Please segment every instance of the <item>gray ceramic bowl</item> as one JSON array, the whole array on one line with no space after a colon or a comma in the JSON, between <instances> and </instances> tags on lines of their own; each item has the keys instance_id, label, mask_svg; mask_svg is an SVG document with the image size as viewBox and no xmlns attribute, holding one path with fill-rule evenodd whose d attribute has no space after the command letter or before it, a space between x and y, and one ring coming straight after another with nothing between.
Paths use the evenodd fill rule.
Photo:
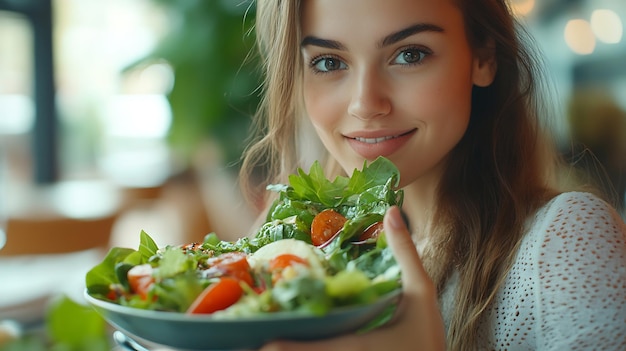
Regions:
<instances>
[{"instance_id":1,"label":"gray ceramic bowl","mask_svg":"<svg viewBox=\"0 0 626 351\"><path fill-rule=\"evenodd\" d=\"M255 317L232 319L217 319L207 315L188 315L181 313L144 310L127 307L94 298L85 291L85 298L111 325L142 344L152 348L156 346L170 347L181 350L230 350L257 349L269 341L280 339L297 340L311 340L322 339L357 331L378 316L389 306L397 302L400 295L400 291L390 293L367 305L338 308L323 316L314 316L285 312L281 312Z\"/></svg>"}]
</instances>

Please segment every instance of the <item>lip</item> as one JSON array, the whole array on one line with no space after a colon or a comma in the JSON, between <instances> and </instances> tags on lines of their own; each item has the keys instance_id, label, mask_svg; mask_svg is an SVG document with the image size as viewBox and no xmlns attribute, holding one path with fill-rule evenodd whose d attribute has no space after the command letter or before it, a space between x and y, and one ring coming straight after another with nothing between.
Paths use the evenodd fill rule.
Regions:
<instances>
[{"instance_id":1,"label":"lip","mask_svg":"<svg viewBox=\"0 0 626 351\"><path fill-rule=\"evenodd\" d=\"M393 154L405 144L417 131L416 127L415 129L400 131L372 131L356 132L344 135L352 148L356 152L361 156L367 159L374 159L379 156L387 157Z\"/></svg>"}]
</instances>

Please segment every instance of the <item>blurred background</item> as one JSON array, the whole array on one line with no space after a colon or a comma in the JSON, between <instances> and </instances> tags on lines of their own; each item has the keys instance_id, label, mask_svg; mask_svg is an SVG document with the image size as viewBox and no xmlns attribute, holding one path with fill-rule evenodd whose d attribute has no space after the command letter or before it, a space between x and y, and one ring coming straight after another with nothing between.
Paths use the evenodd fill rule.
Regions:
<instances>
[{"instance_id":1,"label":"blurred background","mask_svg":"<svg viewBox=\"0 0 626 351\"><path fill-rule=\"evenodd\" d=\"M0 0L0 228L7 236L0 234L0 267L0 344L40 325L52 297L64 294L80 301L85 272L102 258L102 252L112 245L136 248L142 229L162 245L199 241L211 231L228 241L247 234L256 212L244 203L236 183L239 157L245 145L251 116L257 104L259 79L250 32L255 12L249 0ZM622 0L511 0L511 4L544 53L552 86L546 100L555 117L549 120L564 155L589 173L589 180L614 197L623 211L626 158L626 40L624 36L626 2Z\"/></svg>"}]
</instances>

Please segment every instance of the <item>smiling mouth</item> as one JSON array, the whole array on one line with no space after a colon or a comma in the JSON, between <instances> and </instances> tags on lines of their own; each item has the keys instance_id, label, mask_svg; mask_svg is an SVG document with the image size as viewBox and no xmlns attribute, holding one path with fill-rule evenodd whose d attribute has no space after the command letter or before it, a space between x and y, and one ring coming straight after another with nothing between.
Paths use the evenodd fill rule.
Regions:
<instances>
[{"instance_id":1,"label":"smiling mouth","mask_svg":"<svg viewBox=\"0 0 626 351\"><path fill-rule=\"evenodd\" d=\"M404 133L396 135L380 137L376 138L372 138L354 137L350 139L369 144L374 144L379 143L384 141L398 138L409 134L413 132L415 130L411 130Z\"/></svg>"}]
</instances>

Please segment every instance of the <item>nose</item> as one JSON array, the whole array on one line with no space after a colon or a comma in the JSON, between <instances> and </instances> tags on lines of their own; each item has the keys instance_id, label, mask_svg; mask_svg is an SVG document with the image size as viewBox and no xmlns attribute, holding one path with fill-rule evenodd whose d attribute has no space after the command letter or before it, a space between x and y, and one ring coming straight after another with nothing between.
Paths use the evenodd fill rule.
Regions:
<instances>
[{"instance_id":1,"label":"nose","mask_svg":"<svg viewBox=\"0 0 626 351\"><path fill-rule=\"evenodd\" d=\"M350 104L348 107L348 114L362 120L375 118L387 115L391 112L391 101L389 97L389 90L384 78L380 73L375 70L367 70L358 75L354 82Z\"/></svg>"}]
</instances>

